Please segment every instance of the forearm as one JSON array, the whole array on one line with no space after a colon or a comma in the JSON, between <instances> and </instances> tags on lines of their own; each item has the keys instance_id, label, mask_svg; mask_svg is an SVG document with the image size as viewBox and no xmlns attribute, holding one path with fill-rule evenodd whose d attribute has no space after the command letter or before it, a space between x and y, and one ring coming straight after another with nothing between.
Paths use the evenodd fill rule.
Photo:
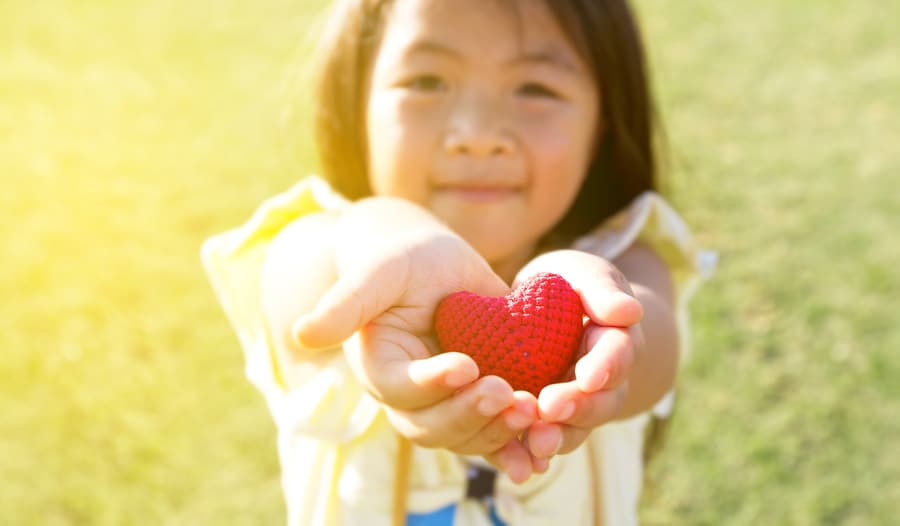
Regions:
<instances>
[{"instance_id":1,"label":"forearm","mask_svg":"<svg viewBox=\"0 0 900 526\"><path fill-rule=\"evenodd\" d=\"M644 314L640 324L641 338L634 363L629 371L627 397L616 418L626 418L651 409L674 385L679 359L679 337L675 314L675 294L674 285L668 267L653 250L643 244L636 244L613 262L629 282L632 292L642 305Z\"/></svg>"},{"instance_id":2,"label":"forearm","mask_svg":"<svg viewBox=\"0 0 900 526\"><path fill-rule=\"evenodd\" d=\"M640 328L643 337L636 359L629 372L626 398L616 418L620 419L630 417L650 409L673 387L678 368L679 352L677 325L671 308L659 294L647 286L632 282L631 286L635 296L642 305L644 313Z\"/></svg>"}]
</instances>

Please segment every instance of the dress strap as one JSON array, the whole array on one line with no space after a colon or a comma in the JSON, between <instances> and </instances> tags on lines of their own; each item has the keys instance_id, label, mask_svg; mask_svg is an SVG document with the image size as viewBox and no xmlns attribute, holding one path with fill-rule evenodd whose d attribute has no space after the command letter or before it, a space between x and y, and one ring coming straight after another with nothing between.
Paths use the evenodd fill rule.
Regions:
<instances>
[{"instance_id":1,"label":"dress strap","mask_svg":"<svg viewBox=\"0 0 900 526\"><path fill-rule=\"evenodd\" d=\"M585 443L589 464L593 514L593 526L603 526L602 508L603 506L602 497L602 485L600 478L598 460L593 441L589 435Z\"/></svg>"},{"instance_id":2,"label":"dress strap","mask_svg":"<svg viewBox=\"0 0 900 526\"><path fill-rule=\"evenodd\" d=\"M393 493L392 510L392 522L393 526L406 526L407 502L410 466L411 462L411 444L409 440L397 433L397 441L398 445Z\"/></svg>"}]
</instances>

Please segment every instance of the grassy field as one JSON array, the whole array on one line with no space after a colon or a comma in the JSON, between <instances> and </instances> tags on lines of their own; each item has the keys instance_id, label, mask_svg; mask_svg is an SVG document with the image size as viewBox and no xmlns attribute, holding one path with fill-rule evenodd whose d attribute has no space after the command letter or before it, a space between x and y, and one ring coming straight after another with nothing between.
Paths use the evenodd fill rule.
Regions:
<instances>
[{"instance_id":1,"label":"grassy field","mask_svg":"<svg viewBox=\"0 0 900 526\"><path fill-rule=\"evenodd\" d=\"M304 71L323 2L306 0L106 2L0 2L0 226L4 269L0 278L0 524L276 524L284 522L273 430L262 399L243 378L241 354L200 268L198 250L203 238L243 221L259 202L315 168L307 131L288 116L293 105L304 113ZM653 464L642 516L646 524L894 524L900 508L900 316L900 59L900 3L871 0L758 1L639 0L661 105L671 143L670 197L683 210L702 243L720 251L721 268L694 301L694 352L680 379L680 401L667 446Z\"/></svg>"}]
</instances>

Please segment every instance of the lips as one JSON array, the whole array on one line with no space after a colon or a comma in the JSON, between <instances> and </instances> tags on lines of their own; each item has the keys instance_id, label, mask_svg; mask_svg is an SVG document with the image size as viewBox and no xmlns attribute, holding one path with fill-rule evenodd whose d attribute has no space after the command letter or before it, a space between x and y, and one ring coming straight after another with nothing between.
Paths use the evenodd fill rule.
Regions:
<instances>
[{"instance_id":1,"label":"lips","mask_svg":"<svg viewBox=\"0 0 900 526\"><path fill-rule=\"evenodd\" d=\"M461 184L459 185L441 185L434 188L436 194L473 202L488 202L502 200L513 196L519 193L519 188L508 186L492 186Z\"/></svg>"}]
</instances>

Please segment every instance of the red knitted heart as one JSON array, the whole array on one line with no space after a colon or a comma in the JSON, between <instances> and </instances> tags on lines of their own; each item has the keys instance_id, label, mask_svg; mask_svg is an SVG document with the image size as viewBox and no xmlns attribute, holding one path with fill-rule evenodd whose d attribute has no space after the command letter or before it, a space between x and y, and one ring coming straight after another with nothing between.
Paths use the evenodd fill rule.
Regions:
<instances>
[{"instance_id":1,"label":"red knitted heart","mask_svg":"<svg viewBox=\"0 0 900 526\"><path fill-rule=\"evenodd\" d=\"M565 279L555 274L540 272L504 297L487 297L464 291L451 294L440 303L435 313L435 328L439 344L444 352L461 352L471 356L479 367L481 375L496 375L506 379L515 390L525 390L537 395L544 386L557 381L570 366L582 336L584 311L580 298Z\"/></svg>"}]
</instances>

